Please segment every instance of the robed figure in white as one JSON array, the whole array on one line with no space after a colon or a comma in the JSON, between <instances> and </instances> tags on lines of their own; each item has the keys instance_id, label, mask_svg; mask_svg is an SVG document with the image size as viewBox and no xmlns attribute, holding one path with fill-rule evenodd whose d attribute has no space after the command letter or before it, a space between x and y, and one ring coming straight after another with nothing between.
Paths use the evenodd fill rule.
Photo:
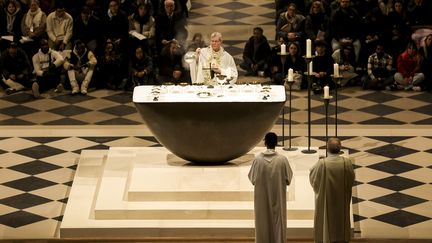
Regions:
<instances>
[{"instance_id":1,"label":"robed figure in white","mask_svg":"<svg viewBox=\"0 0 432 243\"><path fill-rule=\"evenodd\" d=\"M222 36L219 32L215 32L211 34L211 42L210 46L202 49L197 48L197 55L199 55L197 67L196 72L196 76L195 83L203 83L206 85L216 85L215 76L218 75L222 75L226 77L226 81L232 84L236 83L238 75L236 65L232 56L227 52L226 52L222 46ZM191 73L192 77L193 75L191 71ZM192 79L194 80L193 76Z\"/></svg>"},{"instance_id":2,"label":"robed figure in white","mask_svg":"<svg viewBox=\"0 0 432 243\"><path fill-rule=\"evenodd\" d=\"M254 186L255 231L255 243L286 243L287 214L286 203L286 187L290 184L293 174L287 158L274 150L277 143L277 136L273 133L267 133L265 140L267 150L256 156L251 167L249 174L249 179Z\"/></svg>"},{"instance_id":3,"label":"robed figure in white","mask_svg":"<svg viewBox=\"0 0 432 243\"><path fill-rule=\"evenodd\" d=\"M341 144L339 139L335 138L331 138L328 142L327 147L329 155L325 158L320 159L310 170L310 182L315 193L315 215L314 219L315 239L317 243L349 242L350 236L350 204L352 193L352 187L354 183L355 177L353 166L351 160L339 155Z\"/></svg>"}]
</instances>

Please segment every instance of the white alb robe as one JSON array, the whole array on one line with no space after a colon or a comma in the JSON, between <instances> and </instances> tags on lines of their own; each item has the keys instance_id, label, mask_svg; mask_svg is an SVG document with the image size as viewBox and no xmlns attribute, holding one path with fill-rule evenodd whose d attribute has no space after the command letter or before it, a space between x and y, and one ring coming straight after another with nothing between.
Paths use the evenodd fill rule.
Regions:
<instances>
[{"instance_id":1,"label":"white alb robe","mask_svg":"<svg viewBox=\"0 0 432 243\"><path fill-rule=\"evenodd\" d=\"M327 158L321 159L310 169L310 182L315 193L315 216L314 220L315 238L315 242L321 242L325 243L349 241L350 237L350 203L355 176L352 163L350 159L337 155L330 154Z\"/></svg>"},{"instance_id":2,"label":"white alb robe","mask_svg":"<svg viewBox=\"0 0 432 243\"><path fill-rule=\"evenodd\" d=\"M249 179L254 186L254 198L255 220L255 243L286 243L287 214L286 216L286 187L290 184L293 173L286 157L279 154L273 149L270 149L258 155L253 162L249 174Z\"/></svg>"},{"instance_id":3,"label":"white alb robe","mask_svg":"<svg viewBox=\"0 0 432 243\"><path fill-rule=\"evenodd\" d=\"M210 79L210 65L215 65L219 66L221 70L221 75L233 78L229 82L232 84L236 83L238 75L238 72L233 57L221 47L218 53L218 55L214 55L215 52L213 52L211 47L207 47L201 49L196 72L196 76L195 83L203 83L207 85L214 85L218 83L214 79Z\"/></svg>"}]
</instances>

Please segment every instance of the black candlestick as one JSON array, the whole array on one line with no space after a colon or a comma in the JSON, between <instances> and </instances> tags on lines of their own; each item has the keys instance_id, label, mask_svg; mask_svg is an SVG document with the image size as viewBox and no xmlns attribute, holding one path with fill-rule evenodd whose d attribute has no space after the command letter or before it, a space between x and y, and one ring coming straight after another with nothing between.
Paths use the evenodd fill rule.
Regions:
<instances>
[{"instance_id":1,"label":"black candlestick","mask_svg":"<svg viewBox=\"0 0 432 243\"><path fill-rule=\"evenodd\" d=\"M338 101L338 87L340 84L341 79L342 81L343 76L339 75L340 76L334 76L333 74L332 78L335 85L335 136L337 139L338 135Z\"/></svg>"},{"instance_id":2,"label":"black candlestick","mask_svg":"<svg viewBox=\"0 0 432 243\"><path fill-rule=\"evenodd\" d=\"M328 110L329 102L332 97L333 96L329 96L327 97L323 97L325 108L325 131L326 137L325 142L326 140L326 146L328 142ZM327 148L326 151L326 158L328 154Z\"/></svg>"},{"instance_id":3,"label":"black candlestick","mask_svg":"<svg viewBox=\"0 0 432 243\"><path fill-rule=\"evenodd\" d=\"M285 132L284 128L285 124L285 120L284 118L285 114L284 109L285 111L285 103L282 110L282 147L283 147L286 145L284 144L285 140ZM284 81L285 74L285 70L284 66L286 61L286 58L287 54L285 53L278 52L277 55L279 55L281 59L282 69L282 75Z\"/></svg>"},{"instance_id":4,"label":"black candlestick","mask_svg":"<svg viewBox=\"0 0 432 243\"><path fill-rule=\"evenodd\" d=\"M304 60L305 59L307 63L307 67L308 77L307 76L308 82L308 147L306 150L302 150L302 153L309 154L315 153L318 151L310 149L311 145L311 95L312 77L312 73L309 71L311 70L310 65L312 65L313 56L310 57L304 56Z\"/></svg>"},{"instance_id":5,"label":"black candlestick","mask_svg":"<svg viewBox=\"0 0 432 243\"><path fill-rule=\"evenodd\" d=\"M291 141L292 139L291 132L292 118L291 120L292 112L292 85L294 84L294 80L289 80L287 78L285 82L288 84L289 88L289 139L289 147L284 147L283 150L288 151L295 151L298 149L291 146Z\"/></svg>"}]
</instances>

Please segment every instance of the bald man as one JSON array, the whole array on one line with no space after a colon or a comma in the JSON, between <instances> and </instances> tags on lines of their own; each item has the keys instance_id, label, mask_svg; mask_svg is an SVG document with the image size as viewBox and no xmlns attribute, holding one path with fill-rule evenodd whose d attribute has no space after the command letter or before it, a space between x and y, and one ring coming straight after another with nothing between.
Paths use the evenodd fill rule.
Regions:
<instances>
[{"instance_id":1,"label":"bald man","mask_svg":"<svg viewBox=\"0 0 432 243\"><path fill-rule=\"evenodd\" d=\"M315 216L314 220L315 236L315 242L320 243L336 243L349 242L350 236L350 203L355 176L351 159L340 156L341 144L339 138L330 138L327 144L328 157L320 159L310 170L310 182L315 193Z\"/></svg>"}]
</instances>

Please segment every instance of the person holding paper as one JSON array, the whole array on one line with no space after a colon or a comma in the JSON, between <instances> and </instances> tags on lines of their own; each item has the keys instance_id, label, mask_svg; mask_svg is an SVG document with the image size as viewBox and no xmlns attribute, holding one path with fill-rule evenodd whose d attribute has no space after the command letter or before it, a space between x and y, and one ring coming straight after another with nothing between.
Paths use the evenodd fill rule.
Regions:
<instances>
[{"instance_id":1,"label":"person holding paper","mask_svg":"<svg viewBox=\"0 0 432 243\"><path fill-rule=\"evenodd\" d=\"M147 50L151 51L149 55L152 55L154 51L155 23L153 16L151 16L149 11L150 5L142 3L138 5L137 9L129 18L129 32L132 38L132 42L131 48L134 49L140 46Z\"/></svg>"},{"instance_id":2,"label":"person holding paper","mask_svg":"<svg viewBox=\"0 0 432 243\"><path fill-rule=\"evenodd\" d=\"M24 49L30 56L36 53L39 47L39 43L46 33L46 19L47 17L45 13L40 9L38 0L31 0L29 4L29 9L27 13L23 17L21 24L21 29L23 36L21 40L23 51Z\"/></svg>"},{"instance_id":3,"label":"person holding paper","mask_svg":"<svg viewBox=\"0 0 432 243\"><path fill-rule=\"evenodd\" d=\"M310 12L308 16L306 16L305 23L305 31L307 38L313 41L318 40L327 40L329 35L329 18L326 14L322 1L316 0L311 5Z\"/></svg>"},{"instance_id":4,"label":"person holding paper","mask_svg":"<svg viewBox=\"0 0 432 243\"><path fill-rule=\"evenodd\" d=\"M23 15L18 2L15 0L7 0L4 6L6 8L0 10L0 35L3 39L0 39L0 51L4 50L9 47L9 41L16 42L20 40L22 34L20 26ZM6 39L10 39L7 42Z\"/></svg>"},{"instance_id":5,"label":"person holding paper","mask_svg":"<svg viewBox=\"0 0 432 243\"><path fill-rule=\"evenodd\" d=\"M24 51L20 48L19 48L15 42L11 42L9 47L1 55L0 60L1 80L0 84L5 90L6 94L11 94L22 90L26 87L31 86L29 81L31 73L31 66L28 57Z\"/></svg>"},{"instance_id":6,"label":"person holding paper","mask_svg":"<svg viewBox=\"0 0 432 243\"><path fill-rule=\"evenodd\" d=\"M56 2L56 10L48 15L47 20L47 30L49 47L54 50L58 51L62 51L68 49L68 50L72 49L72 45L71 41L73 29L73 20L72 16L65 11L64 4L61 2Z\"/></svg>"},{"instance_id":7,"label":"person holding paper","mask_svg":"<svg viewBox=\"0 0 432 243\"><path fill-rule=\"evenodd\" d=\"M349 82L358 76L358 74L354 71L357 66L354 52L354 48L353 45L349 44L345 44L340 47L342 48L333 52L332 56L334 60L335 63L338 63L340 76L341 76L343 77L339 84L343 87L344 86Z\"/></svg>"},{"instance_id":8,"label":"person holding paper","mask_svg":"<svg viewBox=\"0 0 432 243\"><path fill-rule=\"evenodd\" d=\"M227 77L231 77L230 83L232 84L236 83L238 75L236 65L232 56L227 52L226 52L222 46L223 39L222 38L222 34L218 32L215 32L210 35L211 42L210 46L200 49L199 54L198 67L196 83L203 83L207 85L214 85L218 83L214 80L216 75L223 75Z\"/></svg>"}]
</instances>

